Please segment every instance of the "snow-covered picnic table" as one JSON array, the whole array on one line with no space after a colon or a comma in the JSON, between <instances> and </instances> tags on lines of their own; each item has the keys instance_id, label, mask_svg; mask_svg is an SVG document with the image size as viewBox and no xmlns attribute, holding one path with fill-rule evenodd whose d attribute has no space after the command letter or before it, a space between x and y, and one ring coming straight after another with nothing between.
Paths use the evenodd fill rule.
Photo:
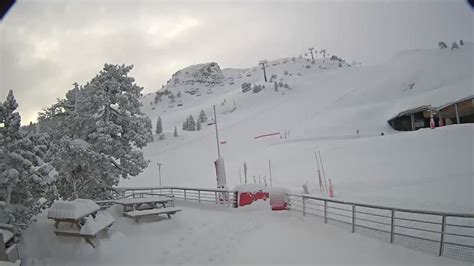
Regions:
<instances>
[{"instance_id":1,"label":"snow-covered picnic table","mask_svg":"<svg viewBox=\"0 0 474 266\"><path fill-rule=\"evenodd\" d=\"M174 198L170 197L165 197L162 196L158 197L152 197L130 198L125 198L114 201L114 203L119 204L124 206L124 212L130 211L133 210L139 210L141 206L146 205L147 205L151 208L156 208L161 207L157 204L159 204L164 208L166 208L168 203L169 206L174 206Z\"/></svg>"},{"instance_id":2,"label":"snow-covered picnic table","mask_svg":"<svg viewBox=\"0 0 474 266\"><path fill-rule=\"evenodd\" d=\"M55 201L48 211L48 219L54 220L56 229L58 229L60 222L68 222L73 225L75 224L81 230L81 223L84 218L90 215L94 217L100 208L94 201L87 199L76 199L73 201Z\"/></svg>"},{"instance_id":3,"label":"snow-covered picnic table","mask_svg":"<svg viewBox=\"0 0 474 266\"><path fill-rule=\"evenodd\" d=\"M127 217L134 218L138 222L140 217L153 215L166 214L170 219L172 214L181 211L181 210L174 207L174 198L170 197L165 197L161 196L159 197L153 197L131 198L127 198L116 200L114 203L124 206L124 210L123 215ZM141 208L144 206L145 204L145 208Z\"/></svg>"},{"instance_id":4,"label":"snow-covered picnic table","mask_svg":"<svg viewBox=\"0 0 474 266\"><path fill-rule=\"evenodd\" d=\"M48 219L51 219L55 221L55 225L56 230L53 232L57 235L66 236L80 237L84 238L87 243L94 247L95 246L92 240L99 231L106 230L111 227L115 220L115 219L106 212L98 213L100 207L94 201L87 199L77 199L73 201L55 201L48 212ZM59 229L59 224L62 222L67 222L71 223L71 228L67 229ZM77 225L77 229L72 229L73 225Z\"/></svg>"}]
</instances>

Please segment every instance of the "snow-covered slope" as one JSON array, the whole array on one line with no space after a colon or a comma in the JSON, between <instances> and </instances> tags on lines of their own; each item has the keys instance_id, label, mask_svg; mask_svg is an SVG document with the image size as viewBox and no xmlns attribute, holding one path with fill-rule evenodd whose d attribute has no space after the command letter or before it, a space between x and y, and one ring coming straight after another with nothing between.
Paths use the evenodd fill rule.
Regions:
<instances>
[{"instance_id":1,"label":"snow-covered slope","mask_svg":"<svg viewBox=\"0 0 474 266\"><path fill-rule=\"evenodd\" d=\"M439 105L474 94L473 79L473 44L466 44L457 50L439 49L406 51L396 55L386 65L366 67L349 67L344 63L327 59L285 58L268 62L267 75L273 82L264 82L262 71L258 65L247 69L222 69L223 80L221 84L180 82L163 88L182 96L173 103L171 99L162 96L162 102L154 103L155 93L143 96L144 110L154 122L161 115L166 139L150 143L145 150L145 155L152 163L139 177L123 181L121 185L158 185L158 162L162 163L163 185L216 186L213 162L217 156L214 126L204 125L202 131L194 132L181 131L182 122L191 114L196 118L202 109L212 118L212 105L216 104L220 138L228 143L221 145L221 152L226 161L227 181L230 188L244 180L242 166L246 161L249 169L249 181L253 183L253 177L269 180L268 161L272 163L273 186L285 186L298 192L307 180L313 193L318 194L314 151L321 150L326 174L334 182L336 198L397 206L427 208L441 210L473 211L473 124L400 133L391 129L386 120L402 111L425 104ZM245 82L266 86L260 93L242 92L240 85ZM258 135L280 132L282 137L254 138ZM174 138L172 134L176 125L180 135ZM279 84L277 92L274 88L274 80Z\"/></svg>"}]
</instances>

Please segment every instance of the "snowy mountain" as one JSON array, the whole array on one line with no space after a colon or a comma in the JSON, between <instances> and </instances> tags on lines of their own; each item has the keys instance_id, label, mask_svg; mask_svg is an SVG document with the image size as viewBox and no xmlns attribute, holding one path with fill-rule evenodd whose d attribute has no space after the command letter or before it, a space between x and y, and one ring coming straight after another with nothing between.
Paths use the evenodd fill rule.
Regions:
<instances>
[{"instance_id":1,"label":"snowy mountain","mask_svg":"<svg viewBox=\"0 0 474 266\"><path fill-rule=\"evenodd\" d=\"M386 121L403 110L424 105L438 106L473 94L473 45L468 43L457 49L431 49L400 52L382 66L350 66L341 60L296 58L285 58L267 62L266 83L260 65L244 69L220 69L216 63L193 66L178 71L164 89L172 93L174 97L163 97L155 104L155 93L143 96L144 110L156 125L157 116L161 116L166 139L151 143L143 151L152 164L138 177L123 181L121 185L139 186L144 185L158 185L158 162L162 163L163 184L206 187L216 187L213 162L217 156L214 126L203 125L202 131L181 131L181 124L190 115L196 118L203 109L210 120L213 116L211 107L216 104L220 140L227 142L221 146L221 153L225 157L228 187L232 188L243 180L242 163L247 162L249 169L249 179L269 176L268 161L272 162L273 186L281 186L300 192L302 185L308 181L312 193L325 196L318 188L314 152L319 150L322 155L326 176L334 182L336 198L379 204L446 210L472 211L472 179L474 175L472 148L473 124L449 126L433 130L423 129L413 132L394 131ZM242 92L243 83L250 83L251 90ZM273 133L281 133L275 136L255 139L255 137ZM172 137L175 125L178 129L178 137ZM257 84L262 90L252 90Z\"/></svg>"}]
</instances>

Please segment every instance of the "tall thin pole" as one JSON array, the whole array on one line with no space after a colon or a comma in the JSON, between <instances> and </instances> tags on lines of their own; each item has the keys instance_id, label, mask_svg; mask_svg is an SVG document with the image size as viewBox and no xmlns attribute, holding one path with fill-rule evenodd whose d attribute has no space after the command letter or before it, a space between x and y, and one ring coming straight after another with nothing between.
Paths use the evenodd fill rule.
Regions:
<instances>
[{"instance_id":1,"label":"tall thin pole","mask_svg":"<svg viewBox=\"0 0 474 266\"><path fill-rule=\"evenodd\" d=\"M319 150L318 149L319 158L321 162L321 167L322 169L324 182L325 186L325 190L328 191L327 185L325 172L324 170L322 158Z\"/></svg>"},{"instance_id":2,"label":"tall thin pole","mask_svg":"<svg viewBox=\"0 0 474 266\"><path fill-rule=\"evenodd\" d=\"M269 160L269 170L270 184L271 189L272 187L272 175L271 164L271 160Z\"/></svg>"},{"instance_id":3,"label":"tall thin pole","mask_svg":"<svg viewBox=\"0 0 474 266\"><path fill-rule=\"evenodd\" d=\"M215 105L213 105L214 117L216 136L217 147L218 157L219 158L221 157L220 152L220 146L218 134L217 120L216 111Z\"/></svg>"},{"instance_id":4,"label":"tall thin pole","mask_svg":"<svg viewBox=\"0 0 474 266\"><path fill-rule=\"evenodd\" d=\"M161 169L161 165L163 164L159 163L158 162L159 172L159 187L163 186L162 185Z\"/></svg>"},{"instance_id":5,"label":"tall thin pole","mask_svg":"<svg viewBox=\"0 0 474 266\"><path fill-rule=\"evenodd\" d=\"M261 63L264 75L264 79L266 83L267 81L266 72L265 68L265 64L268 62L265 60L263 60L259 62L260 65Z\"/></svg>"},{"instance_id":6,"label":"tall thin pole","mask_svg":"<svg viewBox=\"0 0 474 266\"><path fill-rule=\"evenodd\" d=\"M319 177L320 192L323 186L322 183L321 173L318 159L316 152L314 152L315 158L317 165L318 179ZM322 189L325 190L325 188Z\"/></svg>"}]
</instances>

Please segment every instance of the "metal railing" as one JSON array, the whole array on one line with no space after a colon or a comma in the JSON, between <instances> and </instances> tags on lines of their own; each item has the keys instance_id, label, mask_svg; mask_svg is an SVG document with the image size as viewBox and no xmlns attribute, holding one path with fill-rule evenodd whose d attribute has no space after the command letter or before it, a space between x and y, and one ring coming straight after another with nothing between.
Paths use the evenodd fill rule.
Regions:
<instances>
[{"instance_id":1,"label":"metal railing","mask_svg":"<svg viewBox=\"0 0 474 266\"><path fill-rule=\"evenodd\" d=\"M118 187L113 189L118 192L115 197L138 197L161 196L171 196L177 199L188 201L192 201L200 203L211 203L225 205L232 207L238 207L237 203L238 197L237 192L232 190L204 188L177 187L173 186L167 186L165 187Z\"/></svg>"},{"instance_id":2,"label":"metal railing","mask_svg":"<svg viewBox=\"0 0 474 266\"><path fill-rule=\"evenodd\" d=\"M467 261L474 262L474 214L441 212L396 208L321 198L307 195L293 194L289 193L289 210L300 211L304 215L311 215L319 218L326 223L332 223L346 228L352 232L364 234L420 251Z\"/></svg>"}]
</instances>

